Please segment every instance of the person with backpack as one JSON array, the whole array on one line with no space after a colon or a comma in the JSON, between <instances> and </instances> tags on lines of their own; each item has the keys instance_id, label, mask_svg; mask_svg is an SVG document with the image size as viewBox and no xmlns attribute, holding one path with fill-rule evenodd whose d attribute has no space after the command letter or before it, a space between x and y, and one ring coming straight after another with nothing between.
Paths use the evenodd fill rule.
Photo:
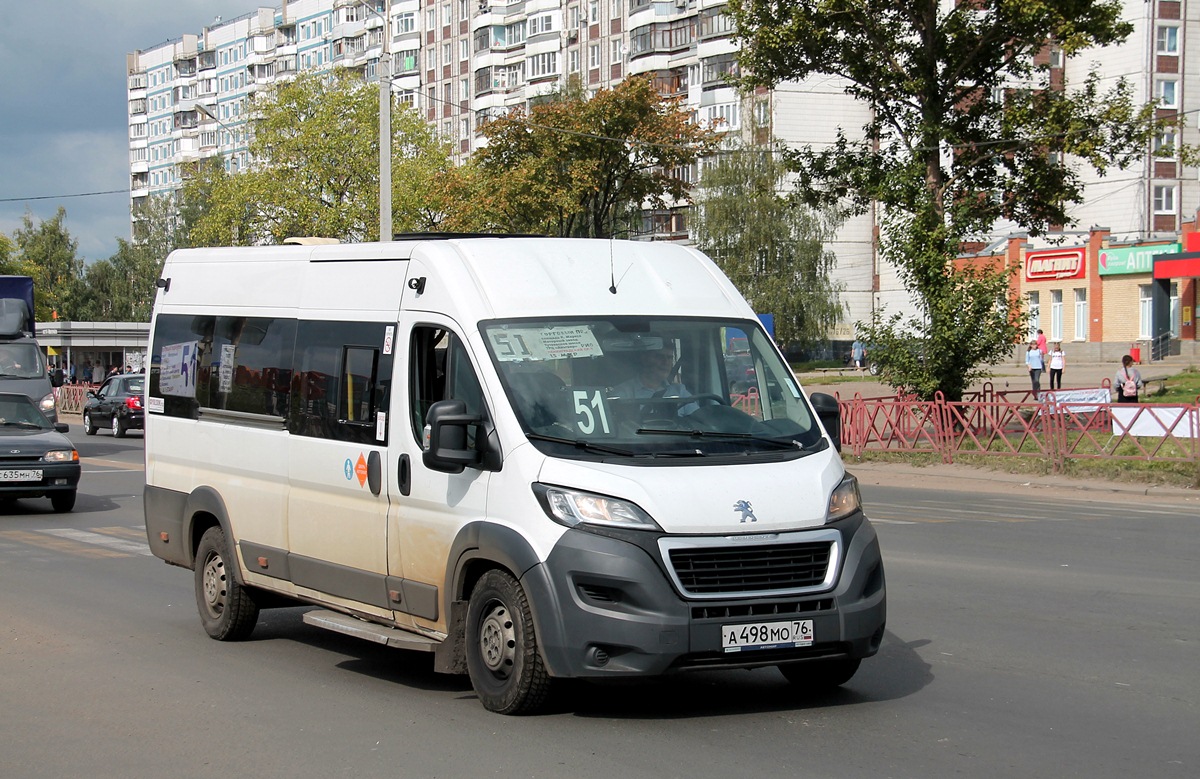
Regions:
<instances>
[{"instance_id":1,"label":"person with backpack","mask_svg":"<svg viewBox=\"0 0 1200 779\"><path fill-rule=\"evenodd\" d=\"M1115 376L1114 383L1117 394L1117 401L1123 403L1135 403L1139 402L1138 396L1140 388L1144 385L1139 371L1133 367L1133 358L1129 355L1124 355L1122 359L1122 366Z\"/></svg>"}]
</instances>

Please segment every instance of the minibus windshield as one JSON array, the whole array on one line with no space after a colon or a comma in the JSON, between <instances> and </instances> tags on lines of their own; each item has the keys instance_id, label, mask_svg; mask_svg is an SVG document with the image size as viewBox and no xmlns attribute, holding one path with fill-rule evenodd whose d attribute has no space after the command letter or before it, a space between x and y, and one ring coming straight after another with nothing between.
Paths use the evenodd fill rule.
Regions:
<instances>
[{"instance_id":1,"label":"minibus windshield","mask_svg":"<svg viewBox=\"0 0 1200 779\"><path fill-rule=\"evenodd\" d=\"M798 384L759 324L753 321L692 318L625 317L487 321L482 329L489 352L527 436L548 454L584 457L691 457L769 455L814 451L824 445L820 430Z\"/></svg>"}]
</instances>

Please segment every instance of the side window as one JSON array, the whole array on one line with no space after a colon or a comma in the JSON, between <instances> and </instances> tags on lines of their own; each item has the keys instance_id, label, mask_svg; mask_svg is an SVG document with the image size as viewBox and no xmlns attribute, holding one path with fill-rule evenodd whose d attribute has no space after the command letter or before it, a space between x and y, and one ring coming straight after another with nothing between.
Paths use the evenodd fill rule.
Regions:
<instances>
[{"instance_id":1,"label":"side window","mask_svg":"<svg viewBox=\"0 0 1200 779\"><path fill-rule=\"evenodd\" d=\"M439 400L458 399L465 401L468 414L486 414L482 388L462 341L450 331L430 326L419 326L414 328L411 340L410 371L411 420L414 437L418 442L422 441L425 418L430 407ZM473 446L475 429L468 431L468 443Z\"/></svg>"},{"instance_id":2,"label":"side window","mask_svg":"<svg viewBox=\"0 0 1200 779\"><path fill-rule=\"evenodd\" d=\"M271 380L272 376L290 366L295 334L295 321L288 319L216 316L209 349L204 352L199 374L200 387L197 394L201 406L244 413L283 417L287 415L287 393L280 393Z\"/></svg>"},{"instance_id":3,"label":"side window","mask_svg":"<svg viewBox=\"0 0 1200 779\"><path fill-rule=\"evenodd\" d=\"M392 355L383 353L387 323L301 321L297 327L294 367L291 383L288 428L292 434L366 444L385 444Z\"/></svg>"}]
</instances>

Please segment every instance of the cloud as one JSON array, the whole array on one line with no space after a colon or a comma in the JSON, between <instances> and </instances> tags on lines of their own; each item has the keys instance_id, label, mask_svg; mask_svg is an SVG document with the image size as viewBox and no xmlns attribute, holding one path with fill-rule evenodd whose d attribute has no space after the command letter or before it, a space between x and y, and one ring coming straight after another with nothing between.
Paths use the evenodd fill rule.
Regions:
<instances>
[{"instance_id":1,"label":"cloud","mask_svg":"<svg viewBox=\"0 0 1200 779\"><path fill-rule=\"evenodd\" d=\"M66 208L68 232L78 241L80 255L90 260L106 258L116 252L116 238L129 236L126 53L156 46L187 33L198 33L219 14L227 20L273 4L231 0L63 0L53 3L31 2L7 3L0 31L0 173L0 231L11 235L28 209L36 221L52 217L60 206ZM120 194L67 197L63 196L122 189ZM48 196L52 199L12 200Z\"/></svg>"}]
</instances>

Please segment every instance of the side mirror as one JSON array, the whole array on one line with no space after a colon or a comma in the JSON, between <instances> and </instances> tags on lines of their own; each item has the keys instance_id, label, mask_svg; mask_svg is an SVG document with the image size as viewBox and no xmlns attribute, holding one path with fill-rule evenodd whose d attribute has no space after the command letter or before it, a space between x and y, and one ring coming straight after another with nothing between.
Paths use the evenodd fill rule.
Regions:
<instances>
[{"instance_id":1,"label":"side mirror","mask_svg":"<svg viewBox=\"0 0 1200 779\"><path fill-rule=\"evenodd\" d=\"M810 398L813 407L830 437L836 450L841 452L841 430L840 409L837 399L827 393L813 393Z\"/></svg>"},{"instance_id":2,"label":"side mirror","mask_svg":"<svg viewBox=\"0 0 1200 779\"><path fill-rule=\"evenodd\" d=\"M468 427L482 423L481 415L466 413L466 403L462 400L443 400L433 404L427 413L424 434L422 461L429 470L450 473L461 473L466 466L476 466L482 462L483 457L480 451L468 448Z\"/></svg>"},{"instance_id":3,"label":"side mirror","mask_svg":"<svg viewBox=\"0 0 1200 779\"><path fill-rule=\"evenodd\" d=\"M61 433L65 433L69 432L69 425L65 423L58 422L54 423L54 427L55 431Z\"/></svg>"},{"instance_id":4,"label":"side mirror","mask_svg":"<svg viewBox=\"0 0 1200 779\"><path fill-rule=\"evenodd\" d=\"M63 371L60 369L54 369L51 373L50 379L51 379L51 386L57 388L62 386L64 382Z\"/></svg>"}]
</instances>

